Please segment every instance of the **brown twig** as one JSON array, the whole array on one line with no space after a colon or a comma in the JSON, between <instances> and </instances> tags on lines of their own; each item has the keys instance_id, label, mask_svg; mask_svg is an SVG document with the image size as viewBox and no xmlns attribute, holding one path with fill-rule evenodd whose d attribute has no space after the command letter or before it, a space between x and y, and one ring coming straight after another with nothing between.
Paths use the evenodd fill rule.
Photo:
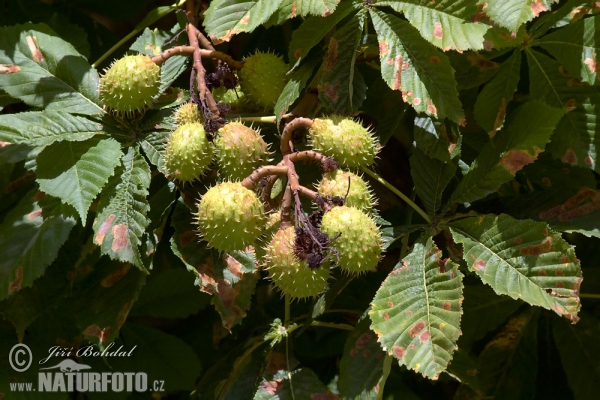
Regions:
<instances>
[{"instance_id":1,"label":"brown twig","mask_svg":"<svg viewBox=\"0 0 600 400\"><path fill-rule=\"evenodd\" d=\"M261 199L267 206L265 211L273 210L277 208L277 203L276 199L271 198L272 189L275 183L279 178L279 176L275 175L265 177L266 183L262 190L261 195ZM282 196L283 192L278 195L278 196Z\"/></svg>"},{"instance_id":2,"label":"brown twig","mask_svg":"<svg viewBox=\"0 0 600 400\"><path fill-rule=\"evenodd\" d=\"M207 58L214 58L226 62L232 69L236 70L240 70L244 66L243 62L235 60L229 55L225 53L219 51L213 50L209 50L201 49L201 56Z\"/></svg>"},{"instance_id":3,"label":"brown twig","mask_svg":"<svg viewBox=\"0 0 600 400\"><path fill-rule=\"evenodd\" d=\"M322 167L325 172L332 172L338 168L338 163L332 158L326 156L318 152L311 150L302 151L289 154L289 158L292 162L305 161L312 161L320 163Z\"/></svg>"},{"instance_id":4,"label":"brown twig","mask_svg":"<svg viewBox=\"0 0 600 400\"><path fill-rule=\"evenodd\" d=\"M290 186L287 184L284 194L282 202L281 216L280 229L285 229L292 226L291 216L291 212L293 200L293 193Z\"/></svg>"},{"instance_id":5,"label":"brown twig","mask_svg":"<svg viewBox=\"0 0 600 400\"><path fill-rule=\"evenodd\" d=\"M301 128L310 128L314 120L307 118L295 118L295 119L286 124L281 136L281 141L280 148L283 155L285 156L291 153L292 151L290 144L289 144L292 138L292 135L295 130Z\"/></svg>"},{"instance_id":6,"label":"brown twig","mask_svg":"<svg viewBox=\"0 0 600 400\"><path fill-rule=\"evenodd\" d=\"M203 49L209 50L211 51L215 51L215 49L210 41L199 31L198 32L198 38L199 42Z\"/></svg>"},{"instance_id":7,"label":"brown twig","mask_svg":"<svg viewBox=\"0 0 600 400\"><path fill-rule=\"evenodd\" d=\"M202 63L201 51L198 36L199 31L196 27L197 19L194 12L195 6L195 0L188 0L186 3L186 11L188 22L186 29L190 45L194 47L193 58L193 67L196 73L196 82L199 96L205 118L215 121L221 117L216 102L211 93L206 86L205 77L206 72Z\"/></svg>"},{"instance_id":8,"label":"brown twig","mask_svg":"<svg viewBox=\"0 0 600 400\"><path fill-rule=\"evenodd\" d=\"M166 50L160 54L151 58L153 62L158 65L162 65L168 59L173 56L180 55L193 55L194 51L195 50L193 46L177 46Z\"/></svg>"},{"instance_id":9,"label":"brown twig","mask_svg":"<svg viewBox=\"0 0 600 400\"><path fill-rule=\"evenodd\" d=\"M281 176L285 176L288 172L288 168L285 166L262 166L254 171L248 177L243 180L241 184L247 189L254 190L258 185L263 178L273 175Z\"/></svg>"}]
</instances>

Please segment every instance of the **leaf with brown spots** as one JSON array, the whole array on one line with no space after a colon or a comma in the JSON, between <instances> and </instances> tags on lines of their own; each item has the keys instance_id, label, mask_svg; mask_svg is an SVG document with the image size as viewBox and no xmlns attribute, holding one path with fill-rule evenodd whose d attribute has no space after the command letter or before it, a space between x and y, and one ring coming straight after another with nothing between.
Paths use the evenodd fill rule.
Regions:
<instances>
[{"instance_id":1,"label":"leaf with brown spots","mask_svg":"<svg viewBox=\"0 0 600 400\"><path fill-rule=\"evenodd\" d=\"M26 24L0 28L0 49L5 50L0 53L0 87L12 97L16 98L37 109L64 111L74 111L79 114L88 115L99 115L104 114L98 98L98 73L81 54L79 54L72 44L64 40L45 24Z\"/></svg>"},{"instance_id":2,"label":"leaf with brown spots","mask_svg":"<svg viewBox=\"0 0 600 400\"><path fill-rule=\"evenodd\" d=\"M367 87L361 74L355 66L355 61L365 19L365 13L361 11L343 25L339 27L330 39L319 84L319 97L324 107L332 111L350 114L360 108L366 96Z\"/></svg>"},{"instance_id":3,"label":"leaf with brown spots","mask_svg":"<svg viewBox=\"0 0 600 400\"><path fill-rule=\"evenodd\" d=\"M540 102L530 101L520 106L507 116L507 121L502 129L484 146L466 174L462 178L452 194L447 204L470 202L483 198L496 191L505 183L514 179L514 174L524 166L534 161L540 152L544 149L561 118L565 114L565 109L557 109Z\"/></svg>"},{"instance_id":4,"label":"leaf with brown spots","mask_svg":"<svg viewBox=\"0 0 600 400\"><path fill-rule=\"evenodd\" d=\"M103 253L114 259L131 263L144 271L147 265L146 254L142 254L140 247L143 243L142 236L149 223L148 214L150 208L147 199L150 182L150 168L137 147L130 147L128 153L122 158L122 164L111 179L101 195L98 207L99 212L94 224L94 242L100 246Z\"/></svg>"},{"instance_id":5,"label":"leaf with brown spots","mask_svg":"<svg viewBox=\"0 0 600 400\"><path fill-rule=\"evenodd\" d=\"M453 121L458 123L463 116L462 106L458 98L454 73L447 56L439 51L422 37L417 29L407 22L377 9L368 9L377 34L377 42L386 42L388 51L380 54L381 73L383 78L390 88L401 91L404 101L412 105L416 111L423 112L441 119L447 117ZM413 102L414 98L420 99L417 105Z\"/></svg>"},{"instance_id":6,"label":"leaf with brown spots","mask_svg":"<svg viewBox=\"0 0 600 400\"><path fill-rule=\"evenodd\" d=\"M445 270L441 272L438 263L442 254L433 243L432 238L424 234L415 243L412 250L404 259L406 268L401 268L402 262L398 263L395 270L386 278L376 294L369 314L372 321L371 327L377 335L384 350L397 358L400 365L405 365L431 379L437 379L440 373L446 369L456 347L456 342L460 334L460 322L462 311L462 276L457 264L449 260L445 264Z\"/></svg>"},{"instance_id":7,"label":"leaf with brown spots","mask_svg":"<svg viewBox=\"0 0 600 400\"><path fill-rule=\"evenodd\" d=\"M486 0L487 7L484 8L485 13L492 21L501 26L507 28L512 32L516 32L520 26L527 22L532 20L542 12L551 8L552 3L557 2L556 0Z\"/></svg>"},{"instance_id":8,"label":"leaf with brown spots","mask_svg":"<svg viewBox=\"0 0 600 400\"><path fill-rule=\"evenodd\" d=\"M444 50L456 50L463 51L471 49L478 50L483 48L483 38L490 25L472 22L471 16L477 12L477 4L470 0L458 0L450 2L438 2L427 0L420 1L378 1L377 6L389 6L395 10L404 14L410 23L417 28L422 36L431 43Z\"/></svg>"},{"instance_id":9,"label":"leaf with brown spots","mask_svg":"<svg viewBox=\"0 0 600 400\"><path fill-rule=\"evenodd\" d=\"M204 25L214 44L230 41L236 34L243 32L251 32L258 27L267 22L269 18L282 4L283 0L217 0L212 2L204 14Z\"/></svg>"},{"instance_id":10,"label":"leaf with brown spots","mask_svg":"<svg viewBox=\"0 0 600 400\"><path fill-rule=\"evenodd\" d=\"M586 18L574 23L569 24L537 40L535 43L545 49L575 77L579 78L582 82L586 82L592 85L597 85L596 59L600 51L600 46L597 40L597 27L600 22L600 14L590 18Z\"/></svg>"},{"instance_id":11,"label":"leaf with brown spots","mask_svg":"<svg viewBox=\"0 0 600 400\"><path fill-rule=\"evenodd\" d=\"M350 399L359 398L360 393L373 391L381 378L383 367L383 359L385 354L377 340L376 334L371 330L369 326L371 322L369 318L363 318L356 326L354 330L348 335L340 363L340 373L338 381L338 387L341 397L345 399Z\"/></svg>"},{"instance_id":12,"label":"leaf with brown spots","mask_svg":"<svg viewBox=\"0 0 600 400\"><path fill-rule=\"evenodd\" d=\"M319 379L313 371L307 368L301 368L291 372L291 383L287 374L279 375L283 378L266 380L264 377L253 398L257 400L264 399L285 399L289 400L293 399L320 400L340 400L340 398L331 392Z\"/></svg>"},{"instance_id":13,"label":"leaf with brown spots","mask_svg":"<svg viewBox=\"0 0 600 400\"><path fill-rule=\"evenodd\" d=\"M483 282L491 286L497 294L507 295L514 299L520 299L530 304L552 310L574 322L578 320L577 314L580 308L579 289L582 274L579 262L575 256L574 248L564 241L558 233L551 231L545 223L528 220L518 220L504 214L499 216L493 215L486 215L482 217L470 217L451 223L450 227L455 241L464 244L464 259L472 270L480 277Z\"/></svg>"},{"instance_id":14,"label":"leaf with brown spots","mask_svg":"<svg viewBox=\"0 0 600 400\"><path fill-rule=\"evenodd\" d=\"M4 271L0 276L0 300L33 284L35 280L44 274L46 267L50 265L58 255L60 248L67 239L70 232L77 222L77 215L71 206L63 204L59 199L49 196L38 200L38 196L34 196L37 190L33 190L25 195L21 201L10 212L4 219L0 225L0 271Z\"/></svg>"}]
</instances>

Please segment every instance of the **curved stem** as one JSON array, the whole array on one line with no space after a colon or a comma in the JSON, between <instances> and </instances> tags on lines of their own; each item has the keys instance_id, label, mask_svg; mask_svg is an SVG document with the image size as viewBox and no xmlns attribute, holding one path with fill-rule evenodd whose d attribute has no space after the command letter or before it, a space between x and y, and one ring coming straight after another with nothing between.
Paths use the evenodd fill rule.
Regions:
<instances>
[{"instance_id":1,"label":"curved stem","mask_svg":"<svg viewBox=\"0 0 600 400\"><path fill-rule=\"evenodd\" d=\"M287 124L286 125L281 136L281 142L280 146L282 155L286 155L292 152L290 145L290 141L292 140L292 135L295 130L301 128L310 128L314 120L307 118L296 118Z\"/></svg>"},{"instance_id":2,"label":"curved stem","mask_svg":"<svg viewBox=\"0 0 600 400\"><path fill-rule=\"evenodd\" d=\"M263 166L252 172L252 174L245 178L241 183L244 187L251 190L255 189L262 179L265 177L273 175L284 176L288 174L288 168L285 166Z\"/></svg>"},{"instance_id":3,"label":"curved stem","mask_svg":"<svg viewBox=\"0 0 600 400\"><path fill-rule=\"evenodd\" d=\"M399 190L376 173L370 169L366 167L361 167L362 171L376 180L387 188L403 200L423 218L429 224L433 223L431 220L424 210L423 210L410 199Z\"/></svg>"},{"instance_id":4,"label":"curved stem","mask_svg":"<svg viewBox=\"0 0 600 400\"><path fill-rule=\"evenodd\" d=\"M136 26L132 31L113 46L106 52L95 62L91 66L95 69L101 63L109 56L120 47L125 43L147 27L161 18L176 10L184 4L187 0L178 0L177 2L173 3L167 11L167 12L155 18L149 18L146 22L146 19L143 20L141 25Z\"/></svg>"},{"instance_id":5,"label":"curved stem","mask_svg":"<svg viewBox=\"0 0 600 400\"><path fill-rule=\"evenodd\" d=\"M250 116L251 117L240 117L236 119L239 120L243 122L247 122L268 123L276 123L276 116L258 116L254 117Z\"/></svg>"},{"instance_id":6,"label":"curved stem","mask_svg":"<svg viewBox=\"0 0 600 400\"><path fill-rule=\"evenodd\" d=\"M393 359L391 355L387 354L384 359L383 364L383 371L382 376L378 384L378 389L377 400L381 400L383 399L383 395L385 383L388 377L391 370L392 362Z\"/></svg>"},{"instance_id":7,"label":"curved stem","mask_svg":"<svg viewBox=\"0 0 600 400\"><path fill-rule=\"evenodd\" d=\"M600 294L584 293L580 293L579 296L581 298L585 298L600 299Z\"/></svg>"},{"instance_id":8,"label":"curved stem","mask_svg":"<svg viewBox=\"0 0 600 400\"><path fill-rule=\"evenodd\" d=\"M332 323L317 321L312 321L310 326L315 326L326 327L344 330L353 331L354 327L352 325L336 323Z\"/></svg>"}]
</instances>

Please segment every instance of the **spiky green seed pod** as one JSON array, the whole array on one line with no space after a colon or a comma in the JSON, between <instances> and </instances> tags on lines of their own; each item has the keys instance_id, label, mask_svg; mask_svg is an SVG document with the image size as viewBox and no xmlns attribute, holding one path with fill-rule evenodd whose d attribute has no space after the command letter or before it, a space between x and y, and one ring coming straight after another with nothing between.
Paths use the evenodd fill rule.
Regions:
<instances>
[{"instance_id":1,"label":"spiky green seed pod","mask_svg":"<svg viewBox=\"0 0 600 400\"><path fill-rule=\"evenodd\" d=\"M265 224L264 206L254 192L244 187L238 182L224 182L209 189L202 197L198 205L197 221L200 233L210 246L220 251L228 252L236 250L243 250L254 242L263 232Z\"/></svg>"},{"instance_id":2,"label":"spiky green seed pod","mask_svg":"<svg viewBox=\"0 0 600 400\"><path fill-rule=\"evenodd\" d=\"M227 178L234 180L242 180L249 175L262 164L266 157L267 153L267 145L259 133L255 130L239 122L232 122L218 129L218 135L214 142L217 149L217 157L221 173Z\"/></svg>"},{"instance_id":3,"label":"spiky green seed pod","mask_svg":"<svg viewBox=\"0 0 600 400\"><path fill-rule=\"evenodd\" d=\"M206 137L206 133L202 124L198 123L190 123L179 126L171 135L167 144L165 156L165 163L166 167L173 175L176 178L183 182L189 182L198 178L211 163L213 156L213 147Z\"/></svg>"},{"instance_id":4,"label":"spiky green seed pod","mask_svg":"<svg viewBox=\"0 0 600 400\"><path fill-rule=\"evenodd\" d=\"M204 119L196 104L191 102L183 105L176 110L175 115L175 120L178 127L187 123L197 123L204 124Z\"/></svg>"},{"instance_id":5,"label":"spiky green seed pod","mask_svg":"<svg viewBox=\"0 0 600 400\"><path fill-rule=\"evenodd\" d=\"M233 89L227 89L223 86L213 89L212 93L214 98L216 101L228 104L230 108L228 113L235 114L239 114L247 112L255 112L260 110L249 101L242 90L240 84Z\"/></svg>"},{"instance_id":6,"label":"spiky green seed pod","mask_svg":"<svg viewBox=\"0 0 600 400\"><path fill-rule=\"evenodd\" d=\"M317 187L318 192L323 196L331 196L346 197L346 206L353 207L369 212L372 210L375 200L368 183L359 176L351 172L338 169L333 172L325 174Z\"/></svg>"},{"instance_id":7,"label":"spiky green seed pod","mask_svg":"<svg viewBox=\"0 0 600 400\"><path fill-rule=\"evenodd\" d=\"M255 252L256 258L260 265L263 265L265 262L266 248L264 244L266 243L270 243L272 239L275 234L279 229L281 217L281 211L276 211L278 212L271 213L267 215L267 221L265 226L263 232L262 236L255 243Z\"/></svg>"},{"instance_id":8,"label":"spiky green seed pod","mask_svg":"<svg viewBox=\"0 0 600 400\"><path fill-rule=\"evenodd\" d=\"M309 133L314 150L334 158L340 165L350 168L358 168L370 165L373 163L378 150L378 142L369 131L357 122L349 118L337 115L334 115L328 118L316 118L309 130Z\"/></svg>"},{"instance_id":9,"label":"spiky green seed pod","mask_svg":"<svg viewBox=\"0 0 600 400\"><path fill-rule=\"evenodd\" d=\"M276 233L266 249L266 264L269 275L274 282L281 290L284 294L289 295L293 298L303 298L316 296L327 287L327 281L329 277L329 269L324 265L319 268L312 269L308 266L307 262L298 258L294 253L293 248L295 237L295 231L294 227L289 227L283 230L280 230Z\"/></svg>"},{"instance_id":10,"label":"spiky green seed pod","mask_svg":"<svg viewBox=\"0 0 600 400\"><path fill-rule=\"evenodd\" d=\"M153 102L153 98L159 93L160 87L160 67L153 62L150 57L141 54L133 56L126 56L112 63L100 80L99 89L99 94L101 102L110 110L119 113L131 114L148 106Z\"/></svg>"},{"instance_id":11,"label":"spiky green seed pod","mask_svg":"<svg viewBox=\"0 0 600 400\"><path fill-rule=\"evenodd\" d=\"M286 74L288 70L288 65L279 57L270 53L258 53L244 59L244 66L239 72L240 86L247 97L253 102L266 109L273 109L288 80Z\"/></svg>"},{"instance_id":12,"label":"spiky green seed pod","mask_svg":"<svg viewBox=\"0 0 600 400\"><path fill-rule=\"evenodd\" d=\"M332 209L323 216L321 227L322 231L332 237L339 233L342 235L333 242L333 246L337 249L339 258L339 266L345 270L354 273L361 273L375 268L381 258L383 241L379 230L374 221L365 213L355 208L346 206L339 206Z\"/></svg>"}]
</instances>

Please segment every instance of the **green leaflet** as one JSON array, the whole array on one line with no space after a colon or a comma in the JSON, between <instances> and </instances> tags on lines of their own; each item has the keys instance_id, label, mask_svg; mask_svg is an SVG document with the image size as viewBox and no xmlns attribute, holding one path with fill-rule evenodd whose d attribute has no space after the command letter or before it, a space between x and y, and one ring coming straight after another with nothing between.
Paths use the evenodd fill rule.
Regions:
<instances>
[{"instance_id":1,"label":"green leaflet","mask_svg":"<svg viewBox=\"0 0 600 400\"><path fill-rule=\"evenodd\" d=\"M369 12L377 34L381 64L381 73L383 78L392 89L402 91L404 101L410 103L417 112L423 112L440 119L447 117L455 122L459 122L463 116L462 106L459 100L452 68L446 55L440 52L432 45L422 38L417 30L408 23L394 16L371 8Z\"/></svg>"},{"instance_id":2,"label":"green leaflet","mask_svg":"<svg viewBox=\"0 0 600 400\"><path fill-rule=\"evenodd\" d=\"M42 191L48 194L59 198L64 202L75 207L83 224L85 224L87 213L92 201L102 189L114 171L115 167L119 164L122 153L118 142L111 138L106 139L93 138L80 142L56 142L46 147L37 157L37 181Z\"/></svg>"},{"instance_id":3,"label":"green leaflet","mask_svg":"<svg viewBox=\"0 0 600 400\"><path fill-rule=\"evenodd\" d=\"M69 141L84 141L96 135L104 133L105 126L97 122L92 121L84 117L75 115L62 111L45 110L40 112L25 112L13 114L0 115L0 141L5 141L16 144L22 143L31 146L47 146L62 140Z\"/></svg>"},{"instance_id":4,"label":"green leaflet","mask_svg":"<svg viewBox=\"0 0 600 400\"><path fill-rule=\"evenodd\" d=\"M596 17L584 19L555 31L535 41L533 44L538 45L545 49L557 59L567 70L571 75L580 79L592 85L596 84L597 77L596 70L596 58L600 48L600 30L596 27L600 21L600 16L594 16Z\"/></svg>"},{"instance_id":5,"label":"green leaflet","mask_svg":"<svg viewBox=\"0 0 600 400\"><path fill-rule=\"evenodd\" d=\"M539 14L548 10L556 0L488 0L486 3L485 13L491 20L499 25L507 28L512 32L516 32L521 25L531 20Z\"/></svg>"},{"instance_id":6,"label":"green leaflet","mask_svg":"<svg viewBox=\"0 0 600 400\"><path fill-rule=\"evenodd\" d=\"M512 55L504 62L500 66L496 75L488 82L480 93L474 107L474 113L477 123L492 136L501 128L504 122L507 106L512 99L517 87L520 77L521 55L520 51L514 51Z\"/></svg>"},{"instance_id":7,"label":"green leaflet","mask_svg":"<svg viewBox=\"0 0 600 400\"><path fill-rule=\"evenodd\" d=\"M370 328L370 318L363 318L356 326L354 330L350 333L346 342L340 363L340 374L337 384L341 397L349 399L361 398L360 396L370 392L374 389L381 378L383 369L383 359L385 355L377 341L377 338Z\"/></svg>"},{"instance_id":8,"label":"green leaflet","mask_svg":"<svg viewBox=\"0 0 600 400\"><path fill-rule=\"evenodd\" d=\"M490 139L473 162L468 171L452 194L447 204L470 202L480 199L499 189L501 185L512 180L517 172L526 165L534 162L539 154L545 148L556 125L564 113L562 109L557 109L540 102L527 102L510 114L504 128Z\"/></svg>"},{"instance_id":9,"label":"green leaflet","mask_svg":"<svg viewBox=\"0 0 600 400\"><path fill-rule=\"evenodd\" d=\"M424 204L427 212L431 216L436 216L440 210L442 201L442 195L444 190L449 183L454 178L457 166L454 162L447 163L435 158L428 157L420 148L415 147L410 158L411 173L415 186L415 191Z\"/></svg>"},{"instance_id":10,"label":"green leaflet","mask_svg":"<svg viewBox=\"0 0 600 400\"><path fill-rule=\"evenodd\" d=\"M251 32L259 26L266 22L269 18L279 7L283 0L217 0L212 2L204 15L204 25L214 45L223 42L227 42L235 35L242 32Z\"/></svg>"},{"instance_id":11,"label":"green leaflet","mask_svg":"<svg viewBox=\"0 0 600 400\"><path fill-rule=\"evenodd\" d=\"M423 37L431 43L445 51L450 50L478 50L483 49L484 35L490 27L484 24L472 22L478 11L476 0L443 0L439 2L432 2L428 0L408 0L406 1L377 1L377 6L389 6L398 12L402 12L412 25L417 28Z\"/></svg>"},{"instance_id":12,"label":"green leaflet","mask_svg":"<svg viewBox=\"0 0 600 400\"><path fill-rule=\"evenodd\" d=\"M554 319L553 318L552 325L555 343L560 355L563 367L566 373L570 386L574 393L577 399L594 399L597 395L597 389L595 385L591 385L590 382L598 382L600 378L600 368L598 361L600 354L600 346L598 340L598 335L600 335L600 324L597 318L593 315L582 312L580 322L576 325L568 324L567 321Z\"/></svg>"},{"instance_id":13,"label":"green leaflet","mask_svg":"<svg viewBox=\"0 0 600 400\"><path fill-rule=\"evenodd\" d=\"M167 143L170 133L166 132L154 132L149 134L143 139L140 142L141 147L151 163L156 166L158 170L164 174L168 173L166 168L164 158Z\"/></svg>"},{"instance_id":14,"label":"green leaflet","mask_svg":"<svg viewBox=\"0 0 600 400\"><path fill-rule=\"evenodd\" d=\"M554 157L572 165L576 165L594 169L596 172L600 172L600 166L597 162L597 158L600 136L600 128L596 122L600 117L600 112L597 105L600 101L600 96L596 88L580 82L577 78L571 77L568 71L557 62L542 53L530 49L526 50L530 77L530 94L532 98L543 101L554 107L564 108L567 112L558 125L556 130L559 134L554 135L550 144L547 149Z\"/></svg>"},{"instance_id":15,"label":"green leaflet","mask_svg":"<svg viewBox=\"0 0 600 400\"><path fill-rule=\"evenodd\" d=\"M446 124L442 121L437 120L426 116L417 116L414 120L414 140L416 147L423 151L429 157L448 163L458 155L460 155L462 144L462 136L456 125L452 124Z\"/></svg>"},{"instance_id":16,"label":"green leaflet","mask_svg":"<svg viewBox=\"0 0 600 400\"><path fill-rule=\"evenodd\" d=\"M481 391L487 396L500 399L505 398L524 400L534 398L538 360L537 330L539 315L539 310L528 308L522 312L510 318L503 328L486 346L479 356L477 374Z\"/></svg>"},{"instance_id":17,"label":"green leaflet","mask_svg":"<svg viewBox=\"0 0 600 400\"><path fill-rule=\"evenodd\" d=\"M150 209L147 199L150 182L150 168L137 146L128 148L127 154L122 158L121 165L100 196L98 208L98 214L94 222L94 243L100 246L103 254L107 254L113 259L131 263L145 272L146 268L139 246L143 243L142 236L150 221L147 216Z\"/></svg>"},{"instance_id":18,"label":"green leaflet","mask_svg":"<svg viewBox=\"0 0 600 400\"><path fill-rule=\"evenodd\" d=\"M33 285L35 279L43 275L47 266L55 260L61 247L66 241L71 230L77 224L77 218L72 208L55 199L40 200L35 191L30 191L0 224L0 276L0 299L3 299L15 292Z\"/></svg>"},{"instance_id":19,"label":"green leaflet","mask_svg":"<svg viewBox=\"0 0 600 400\"><path fill-rule=\"evenodd\" d=\"M254 395L253 400L288 400L328 398L328 389L319 379L313 371L307 368L302 368L291 372L291 383L287 374L277 375L278 380L269 382L265 380L259 385L258 391Z\"/></svg>"},{"instance_id":20,"label":"green leaflet","mask_svg":"<svg viewBox=\"0 0 600 400\"><path fill-rule=\"evenodd\" d=\"M372 303L372 309L369 313L372 322L371 328L375 331L384 350L398 359L400 364L421 373L426 377L436 379L447 366L456 347L456 342L460 334L460 326L462 295L462 276L456 264L448 259L441 260L441 253L433 243L432 238L424 234L415 243L410 254L405 257L387 277L377 292Z\"/></svg>"},{"instance_id":21,"label":"green leaflet","mask_svg":"<svg viewBox=\"0 0 600 400\"><path fill-rule=\"evenodd\" d=\"M103 110L99 104L97 91L99 78L97 72L90 66L85 58L79 54L71 44L61 39L45 24L27 24L0 28L0 64L17 69L14 73L0 73L0 88L13 97L20 99L31 106L58 110L71 110L75 113L89 115L102 114Z\"/></svg>"},{"instance_id":22,"label":"green leaflet","mask_svg":"<svg viewBox=\"0 0 600 400\"><path fill-rule=\"evenodd\" d=\"M552 310L574 322L578 320L577 314L580 308L579 295L579 288L582 280L580 264L575 255L574 248L564 241L559 234L549 229L547 224L530 220L517 220L507 215L503 214L499 216L489 215L466 218L449 224L454 240L464 246L463 257L471 270L477 274L483 282L491 286L497 294L507 295L514 299L520 299L530 304Z\"/></svg>"},{"instance_id":23,"label":"green leaflet","mask_svg":"<svg viewBox=\"0 0 600 400\"><path fill-rule=\"evenodd\" d=\"M283 90L274 107L274 112L277 118L277 125L278 127L283 116L290 111L289 109L300 96L300 95L313 75L318 65L320 60L316 58L308 61L291 74L290 78Z\"/></svg>"},{"instance_id":24,"label":"green leaflet","mask_svg":"<svg viewBox=\"0 0 600 400\"><path fill-rule=\"evenodd\" d=\"M347 1L340 4L334 13L326 18L319 16L312 16L306 19L292 34L292 39L289 45L289 58L290 62L296 61L293 67L295 69L308 54L311 49L320 42L329 31L334 28L337 24L354 10L352 3Z\"/></svg>"},{"instance_id":25,"label":"green leaflet","mask_svg":"<svg viewBox=\"0 0 600 400\"><path fill-rule=\"evenodd\" d=\"M355 66L357 51L363 31L365 16L364 12L360 12L338 29L330 39L319 84L322 89L319 94L319 98L325 108L337 113L349 114L360 108L365 97L367 88L362 76Z\"/></svg>"}]
</instances>

